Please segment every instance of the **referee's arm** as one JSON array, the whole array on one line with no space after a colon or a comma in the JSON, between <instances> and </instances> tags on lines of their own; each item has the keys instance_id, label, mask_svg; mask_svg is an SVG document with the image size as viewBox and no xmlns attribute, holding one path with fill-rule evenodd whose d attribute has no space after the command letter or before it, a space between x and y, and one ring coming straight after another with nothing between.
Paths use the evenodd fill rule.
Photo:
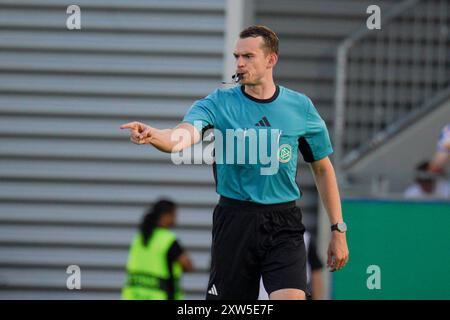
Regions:
<instances>
[{"instance_id":1,"label":"referee's arm","mask_svg":"<svg viewBox=\"0 0 450 320\"><path fill-rule=\"evenodd\" d=\"M130 129L130 139L133 143L141 145L144 144L148 144L152 145L160 151L168 153L178 152L200 141L201 136L197 129L191 124L185 122L180 124L174 128L170 129L157 129L139 122L130 122L120 126L121 129Z\"/></svg>"},{"instance_id":2,"label":"referee's arm","mask_svg":"<svg viewBox=\"0 0 450 320\"><path fill-rule=\"evenodd\" d=\"M343 221L340 199L335 173L329 157L326 157L322 159L312 162L311 166L316 186L329 218L330 222L332 225ZM327 264L332 272L340 269L348 262L349 254L345 233L333 232L327 254L328 255Z\"/></svg>"}]
</instances>

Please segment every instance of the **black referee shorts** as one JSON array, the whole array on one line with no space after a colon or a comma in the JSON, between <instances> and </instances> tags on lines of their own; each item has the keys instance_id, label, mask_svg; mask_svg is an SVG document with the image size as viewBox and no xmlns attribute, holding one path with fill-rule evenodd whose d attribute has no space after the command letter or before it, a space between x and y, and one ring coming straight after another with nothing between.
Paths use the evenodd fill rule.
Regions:
<instances>
[{"instance_id":1,"label":"black referee shorts","mask_svg":"<svg viewBox=\"0 0 450 320\"><path fill-rule=\"evenodd\" d=\"M257 300L259 292L259 286L261 275L266 290L269 294L276 290L291 288L303 290L306 294L306 252L303 237L304 229L301 210L295 205L295 201L279 204L265 205L222 197L215 208L213 216L213 222L210 276L206 296L206 300Z\"/></svg>"}]
</instances>

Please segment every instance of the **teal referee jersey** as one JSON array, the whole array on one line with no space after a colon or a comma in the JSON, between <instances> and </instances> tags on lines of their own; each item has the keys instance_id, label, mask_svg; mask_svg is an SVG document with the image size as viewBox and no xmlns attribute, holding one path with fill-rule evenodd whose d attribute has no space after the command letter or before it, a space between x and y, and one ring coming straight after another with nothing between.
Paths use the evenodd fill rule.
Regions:
<instances>
[{"instance_id":1,"label":"teal referee jersey","mask_svg":"<svg viewBox=\"0 0 450 320\"><path fill-rule=\"evenodd\" d=\"M192 124L202 133L213 127L215 134L215 151L216 161L215 168L216 188L217 194L234 199L266 204L281 203L299 199L301 192L296 182L298 154L299 149L306 162L313 162L328 156L333 152L326 124L320 116L310 99L305 95L281 86L276 86L276 91L271 99L257 99L245 93L243 85L227 89L218 89L206 97L194 102L182 121Z\"/></svg>"}]
</instances>

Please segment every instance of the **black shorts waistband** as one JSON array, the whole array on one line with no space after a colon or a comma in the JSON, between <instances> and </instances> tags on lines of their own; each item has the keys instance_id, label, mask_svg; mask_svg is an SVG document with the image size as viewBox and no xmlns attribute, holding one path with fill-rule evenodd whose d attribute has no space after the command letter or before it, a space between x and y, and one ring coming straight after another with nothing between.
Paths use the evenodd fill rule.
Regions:
<instances>
[{"instance_id":1,"label":"black shorts waistband","mask_svg":"<svg viewBox=\"0 0 450 320\"><path fill-rule=\"evenodd\" d=\"M270 204L264 204L247 201L240 200L229 198L224 196L220 196L219 205L224 206L235 207L250 210L266 211L279 210L289 209L295 207L296 203L294 200L292 201L282 203Z\"/></svg>"}]
</instances>

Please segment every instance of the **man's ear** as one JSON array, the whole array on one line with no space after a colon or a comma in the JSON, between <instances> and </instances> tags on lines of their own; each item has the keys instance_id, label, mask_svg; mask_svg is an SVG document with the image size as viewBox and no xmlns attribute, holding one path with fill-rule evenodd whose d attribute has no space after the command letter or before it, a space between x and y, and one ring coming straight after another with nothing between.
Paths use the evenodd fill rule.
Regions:
<instances>
[{"instance_id":1,"label":"man's ear","mask_svg":"<svg viewBox=\"0 0 450 320\"><path fill-rule=\"evenodd\" d=\"M278 55L274 53L270 53L268 56L268 68L274 67L278 61Z\"/></svg>"}]
</instances>

